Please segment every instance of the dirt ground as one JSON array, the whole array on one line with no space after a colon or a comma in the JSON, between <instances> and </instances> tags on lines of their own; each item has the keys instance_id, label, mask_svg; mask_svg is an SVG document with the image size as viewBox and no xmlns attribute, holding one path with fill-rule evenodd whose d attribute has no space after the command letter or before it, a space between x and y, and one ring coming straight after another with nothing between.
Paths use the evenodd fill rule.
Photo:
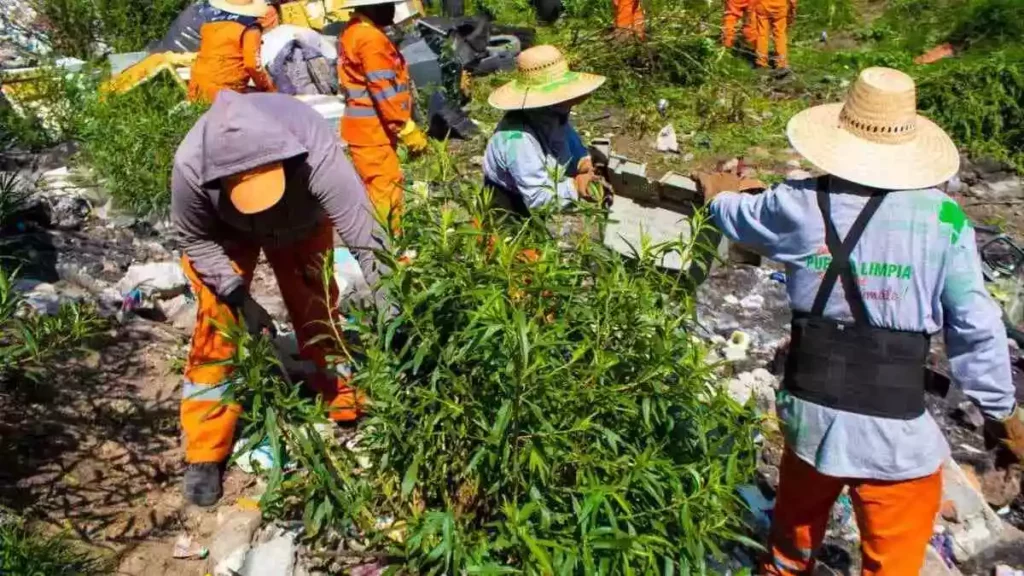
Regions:
<instances>
[{"instance_id":1,"label":"dirt ground","mask_svg":"<svg viewBox=\"0 0 1024 576\"><path fill-rule=\"evenodd\" d=\"M190 335L167 324L136 318L107 334L99 349L57 368L53 380L22 387L0 397L0 495L0 503L28 518L45 523L55 530L67 530L118 566L116 574L147 576L203 576L212 568L207 561L172 559L173 543L181 533L187 533L207 547L217 523L218 509L204 510L185 504L180 488L184 466L178 420L181 373ZM227 475L221 506L231 505L255 489L255 478L234 470ZM273 281L265 270L260 274L263 285Z\"/></svg>"}]
</instances>

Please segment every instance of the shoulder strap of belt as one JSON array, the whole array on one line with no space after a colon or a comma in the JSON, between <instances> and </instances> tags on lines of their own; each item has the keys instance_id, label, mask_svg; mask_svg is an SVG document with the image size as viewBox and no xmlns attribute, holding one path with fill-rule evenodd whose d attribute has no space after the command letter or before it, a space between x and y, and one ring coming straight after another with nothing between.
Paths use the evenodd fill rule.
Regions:
<instances>
[{"instance_id":1,"label":"shoulder strap of belt","mask_svg":"<svg viewBox=\"0 0 1024 576\"><path fill-rule=\"evenodd\" d=\"M850 256L866 227L884 199L885 194L880 192L874 193L856 219L845 238L841 242L831 217L830 186L830 176L819 177L817 189L817 200L825 226L826 243L832 258L816 296L811 312L813 316L822 316L837 279L842 279L844 294L856 324L869 324L867 309L851 264Z\"/></svg>"}]
</instances>

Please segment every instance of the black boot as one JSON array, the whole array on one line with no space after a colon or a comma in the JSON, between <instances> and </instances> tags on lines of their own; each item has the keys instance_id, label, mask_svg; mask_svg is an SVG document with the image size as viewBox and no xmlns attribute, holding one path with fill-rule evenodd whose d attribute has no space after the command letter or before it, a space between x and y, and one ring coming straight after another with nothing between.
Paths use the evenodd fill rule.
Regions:
<instances>
[{"instance_id":1,"label":"black boot","mask_svg":"<svg viewBox=\"0 0 1024 576\"><path fill-rule=\"evenodd\" d=\"M222 496L222 471L221 464L217 462L193 463L189 464L184 477L184 496L188 503L203 507L209 507L215 505Z\"/></svg>"}]
</instances>

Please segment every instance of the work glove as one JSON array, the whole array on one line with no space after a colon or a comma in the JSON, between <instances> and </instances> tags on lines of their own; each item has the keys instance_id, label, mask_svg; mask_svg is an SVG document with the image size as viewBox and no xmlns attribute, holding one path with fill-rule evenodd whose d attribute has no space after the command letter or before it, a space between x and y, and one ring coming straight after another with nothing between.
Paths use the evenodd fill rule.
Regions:
<instances>
[{"instance_id":1,"label":"work glove","mask_svg":"<svg viewBox=\"0 0 1024 576\"><path fill-rule=\"evenodd\" d=\"M223 299L226 303L234 309L237 318L242 321L251 335L257 336L263 334L267 334L272 337L277 335L273 318L269 312L263 307L243 288L239 288Z\"/></svg>"},{"instance_id":2,"label":"work glove","mask_svg":"<svg viewBox=\"0 0 1024 576\"><path fill-rule=\"evenodd\" d=\"M1016 456L1018 460L1024 463L1024 407L1018 406L1010 416L1003 421L1005 429L1005 437L1003 441L1008 449Z\"/></svg>"},{"instance_id":3,"label":"work glove","mask_svg":"<svg viewBox=\"0 0 1024 576\"><path fill-rule=\"evenodd\" d=\"M401 141L412 155L419 155L427 151L428 143L426 134L418 127L414 121L410 120L400 132L398 136Z\"/></svg>"},{"instance_id":4,"label":"work glove","mask_svg":"<svg viewBox=\"0 0 1024 576\"><path fill-rule=\"evenodd\" d=\"M705 200L705 204L709 204L718 194L725 191L740 192L766 189L766 185L758 180L742 178L738 175L728 172L720 172L711 174L698 172L691 177L698 182L699 188Z\"/></svg>"},{"instance_id":5,"label":"work glove","mask_svg":"<svg viewBox=\"0 0 1024 576\"><path fill-rule=\"evenodd\" d=\"M593 200L593 197L589 190L589 186L596 176L592 171L588 172L578 173L573 179L575 187L580 198L587 200Z\"/></svg>"},{"instance_id":6,"label":"work glove","mask_svg":"<svg viewBox=\"0 0 1024 576\"><path fill-rule=\"evenodd\" d=\"M585 156L578 161L577 168L577 174L586 173L594 173L594 168L592 160L589 156Z\"/></svg>"}]
</instances>

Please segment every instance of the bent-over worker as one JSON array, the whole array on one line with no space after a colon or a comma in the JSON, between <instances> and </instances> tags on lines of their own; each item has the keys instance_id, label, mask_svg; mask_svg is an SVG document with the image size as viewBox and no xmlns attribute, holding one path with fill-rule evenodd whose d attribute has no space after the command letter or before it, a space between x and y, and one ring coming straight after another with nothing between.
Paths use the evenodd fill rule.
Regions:
<instances>
[{"instance_id":1,"label":"bent-over worker","mask_svg":"<svg viewBox=\"0 0 1024 576\"><path fill-rule=\"evenodd\" d=\"M495 203L502 208L524 215L533 209L557 200L561 206L586 195L594 174L593 166L586 148L569 120L570 110L605 82L604 77L570 70L561 52L553 46L543 45L524 50L517 58L518 78L494 91L488 99L492 107L506 112L487 145L483 167L486 184L495 190Z\"/></svg>"},{"instance_id":2,"label":"bent-over worker","mask_svg":"<svg viewBox=\"0 0 1024 576\"><path fill-rule=\"evenodd\" d=\"M398 142L403 143L412 155L423 153L428 146L426 136L413 120L413 99L410 75L404 58L384 32L384 28L394 22L397 0L349 0L343 7L355 11L339 37L339 82L346 99L346 108L341 123L341 137L348 145L351 158L381 219L400 216L404 202L404 180L397 151Z\"/></svg>"},{"instance_id":3,"label":"bent-over worker","mask_svg":"<svg viewBox=\"0 0 1024 576\"><path fill-rule=\"evenodd\" d=\"M263 67L260 58L263 24L275 21L276 12L263 0L211 0L200 9L204 22L200 28L200 43L196 60L191 69L188 91L188 100L212 102L220 90L230 90L242 93L251 91L262 92L274 92L275 88L270 75ZM254 86L250 88L250 79Z\"/></svg>"},{"instance_id":4,"label":"bent-over worker","mask_svg":"<svg viewBox=\"0 0 1024 576\"><path fill-rule=\"evenodd\" d=\"M725 235L787 265L787 292L793 312L792 337L783 383L776 402L785 442L769 552L761 568L767 574L810 574L834 500L848 486L860 530L863 574L885 576L918 575L940 503L942 484L940 468L950 451L942 433L924 407L925 369L931 335L943 331L953 378L990 421L1002 424L1011 450L1024 457L1024 412L1015 403L1006 336L1000 311L984 287L973 227L958 204L935 187L958 173L958 150L942 129L917 113L914 80L898 70L871 67L863 71L843 104L829 104L805 110L790 121L787 134L793 147L827 176L784 183L760 195L718 191L738 189L735 175L700 177L715 221Z\"/></svg>"},{"instance_id":5,"label":"bent-over worker","mask_svg":"<svg viewBox=\"0 0 1024 576\"><path fill-rule=\"evenodd\" d=\"M248 288L261 251L265 253L277 279L289 315L295 327L301 358L316 367L308 382L327 403L331 420L350 421L358 417L358 401L347 379L328 369L328 358L339 355L333 340L319 337L329 332L339 291L331 276L326 295L321 266L332 263L334 229L357 259L371 287L379 276L372 250L380 246L381 236L363 187L346 157L334 130L312 108L288 95L222 93L186 136L176 152L172 176L172 219L183 244L182 265L198 301L198 313L185 372L181 413L187 463L184 491L187 501L209 507L221 497L221 466L230 453L239 406L220 404L231 369L217 363L233 357L234 349L217 327L241 318L250 330L272 329L271 316L251 297Z\"/></svg>"}]
</instances>

